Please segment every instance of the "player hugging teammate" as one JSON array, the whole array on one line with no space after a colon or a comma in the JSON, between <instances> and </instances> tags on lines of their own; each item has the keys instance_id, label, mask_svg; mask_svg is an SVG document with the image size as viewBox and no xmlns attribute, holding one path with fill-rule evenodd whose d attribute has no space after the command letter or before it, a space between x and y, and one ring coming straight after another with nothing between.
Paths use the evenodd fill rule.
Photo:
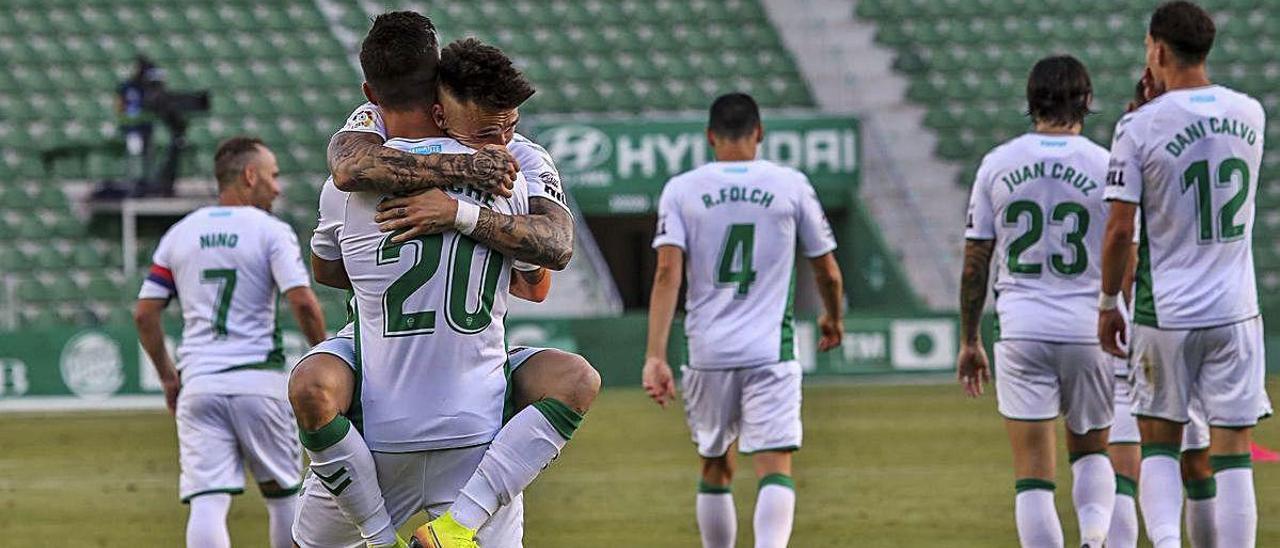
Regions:
<instances>
[{"instance_id":1,"label":"player hugging teammate","mask_svg":"<svg viewBox=\"0 0 1280 548\"><path fill-rule=\"evenodd\" d=\"M290 381L290 394L314 472L305 485L293 539L301 546L520 547L523 530L523 491L568 442L599 390L599 376L582 357L548 348L505 348L503 325L508 294L539 302L550 288L548 269L564 269L572 252L572 218L558 186L558 174L544 150L514 132L520 105L535 91L501 51L469 38L438 51L434 27L427 18L410 11L379 15L363 44L360 56L369 103L358 108L330 144L331 178L322 190L319 222L311 244L318 281L354 290L352 326L316 348L299 365ZM406 542L395 530L419 510L434 518Z\"/></svg>"},{"instance_id":2,"label":"player hugging teammate","mask_svg":"<svg viewBox=\"0 0 1280 548\"><path fill-rule=\"evenodd\" d=\"M1091 94L1084 67L1070 57L1046 58L1034 67L1028 85L1029 108L1037 129L992 150L979 170L970 205L961 295L962 339L957 372L969 395L979 395L988 373L978 328L992 255L998 268L995 287L1000 339L995 343L997 395L1012 443L1017 481L1016 515L1019 537L1024 546L1062 546L1064 540L1053 503L1054 452L1051 420L1063 413L1066 419L1074 480L1073 493L1084 546L1136 546L1135 490L1150 538L1157 548L1180 547L1184 481L1188 500L1187 527L1193 546L1253 547L1257 523L1250 457L1251 429L1272 410L1264 387L1265 367L1251 241L1266 116L1257 100L1209 81L1204 64L1216 32L1208 13L1188 1L1163 3L1152 15L1146 39L1147 69L1132 108L1117 124L1110 153L1078 135ZM1137 417L1117 417L1110 448L1119 474L1111 480L1112 466L1103 455L1114 408ZM1127 361L1117 369L1126 376L1112 391L1112 368L1102 351ZM1133 332L1128 353L1126 306L1132 288Z\"/></svg>"}]
</instances>

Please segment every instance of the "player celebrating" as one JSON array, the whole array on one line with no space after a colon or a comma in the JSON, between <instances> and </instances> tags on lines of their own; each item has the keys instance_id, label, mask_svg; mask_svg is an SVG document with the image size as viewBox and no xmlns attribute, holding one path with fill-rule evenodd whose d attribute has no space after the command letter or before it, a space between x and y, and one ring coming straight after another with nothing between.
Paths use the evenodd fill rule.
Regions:
<instances>
[{"instance_id":1,"label":"player celebrating","mask_svg":"<svg viewBox=\"0 0 1280 548\"><path fill-rule=\"evenodd\" d=\"M1093 92L1086 68L1071 56L1043 58L1030 70L1026 99L1035 130L997 147L984 158L973 186L969 208L961 298L962 339L957 364L958 376L969 396L979 396L989 373L978 326L986 298L988 270L994 252L998 270L995 285L1001 338L995 343L997 397L1012 446L1016 481L1015 517L1022 546L1063 546L1063 535L1054 504L1055 450L1053 418L1064 415L1073 479L1073 494L1083 546L1102 547L1109 529L1116 487L1113 469L1106 455L1107 435L1112 422L1113 369L1096 340L1091 324L1100 269L1098 259L1106 211L1103 196L1107 151L1080 134Z\"/></svg>"},{"instance_id":2,"label":"player celebrating","mask_svg":"<svg viewBox=\"0 0 1280 548\"><path fill-rule=\"evenodd\" d=\"M242 492L246 464L252 472L267 503L272 548L292 546L290 531L301 473L300 451L292 414L285 399L285 364L276 321L277 290L285 295L305 336L314 344L324 338L324 315L311 289L296 237L289 226L269 214L278 191L276 158L258 139L237 136L222 143L215 154L215 171L219 189L219 205L196 210L170 228L159 242L150 272L141 288L135 316L141 344L155 366L163 384L168 407L177 417L181 471L180 497L191 506L186 535L188 547L230 547L226 521L231 494ZM180 298L185 326L175 368L165 347L160 313L175 295Z\"/></svg>"},{"instance_id":3,"label":"player celebrating","mask_svg":"<svg viewBox=\"0 0 1280 548\"><path fill-rule=\"evenodd\" d=\"M1115 306L1123 274L1127 243L1134 237L1134 210L1142 208L1132 350L1136 373L1134 411L1138 416L1143 446L1139 496L1148 534L1157 548L1179 546L1181 502L1178 450L1190 406L1198 400L1210 426L1210 456L1217 489L1216 546L1252 547L1256 540L1257 515L1250 456L1251 428L1272 410L1264 386L1265 364L1251 245L1258 172L1262 158L1265 115L1257 100L1210 82L1204 65L1216 32L1210 15L1189 1L1163 3L1152 15L1146 39L1147 67L1164 94L1120 120L1115 131L1106 196L1113 203L1104 246L1102 290L1097 335L1109 353L1124 354L1118 347L1125 334L1123 319Z\"/></svg>"},{"instance_id":4,"label":"player celebrating","mask_svg":"<svg viewBox=\"0 0 1280 548\"><path fill-rule=\"evenodd\" d=\"M750 96L736 92L716 98L711 108L707 137L717 160L671 179L662 191L655 247L659 256L650 305L648 341L642 381L647 392L663 408L675 395L674 381L667 360L667 344L684 266L688 264L688 314L685 326L691 355L682 380L686 415L703 464L695 510L704 547L734 547L737 521L730 489L735 462L729 451L736 440L740 451L752 455L760 485L753 523L757 547L786 547L791 533L795 498L790 456L801 446L801 367L795 359L792 317L796 239L812 266L825 311L819 319L821 351L839 346L842 336L842 277L833 253L836 243L814 190L803 173L755 158L764 133L757 105Z\"/></svg>"}]
</instances>

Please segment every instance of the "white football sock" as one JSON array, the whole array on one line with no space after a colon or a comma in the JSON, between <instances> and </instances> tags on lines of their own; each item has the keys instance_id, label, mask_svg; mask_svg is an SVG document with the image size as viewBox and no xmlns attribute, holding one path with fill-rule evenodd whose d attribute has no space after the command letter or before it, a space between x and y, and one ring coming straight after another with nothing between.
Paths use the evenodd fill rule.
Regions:
<instances>
[{"instance_id":1,"label":"white football sock","mask_svg":"<svg viewBox=\"0 0 1280 548\"><path fill-rule=\"evenodd\" d=\"M1201 480L1189 480L1184 482L1187 497L1184 515L1187 539L1193 548L1211 548L1215 546L1216 532L1215 498L1216 484L1213 478Z\"/></svg>"},{"instance_id":2,"label":"white football sock","mask_svg":"<svg viewBox=\"0 0 1280 548\"><path fill-rule=\"evenodd\" d=\"M191 548L231 548L231 543L226 523L226 519L231 503L231 495L227 493L211 493L194 497L189 500L190 512L186 532L186 547Z\"/></svg>"},{"instance_id":3,"label":"white football sock","mask_svg":"<svg viewBox=\"0 0 1280 548\"><path fill-rule=\"evenodd\" d=\"M555 459L576 430L583 417L560 401L548 398L536 402L518 412L498 433L486 451L478 467L465 485L449 511L457 522L468 528L477 529L486 522L499 507L510 503L512 499L530 485L540 472Z\"/></svg>"},{"instance_id":4,"label":"white football sock","mask_svg":"<svg viewBox=\"0 0 1280 548\"><path fill-rule=\"evenodd\" d=\"M282 496L263 499L267 508L269 527L270 548L289 548L293 546L293 540L291 531L296 511L298 499L296 495L290 494Z\"/></svg>"},{"instance_id":5,"label":"white football sock","mask_svg":"<svg viewBox=\"0 0 1280 548\"><path fill-rule=\"evenodd\" d=\"M718 487L700 484L696 500L696 515L703 548L734 548L736 541L737 518L734 500L728 487Z\"/></svg>"},{"instance_id":6,"label":"white football sock","mask_svg":"<svg viewBox=\"0 0 1280 548\"><path fill-rule=\"evenodd\" d=\"M315 432L301 431L300 437L311 462L310 467L322 486L330 492L341 513L353 523L365 541L373 545L393 544L396 540L396 532L389 516L378 480L372 455L361 435L344 416L338 415L331 422Z\"/></svg>"},{"instance_id":7,"label":"white football sock","mask_svg":"<svg viewBox=\"0 0 1280 548\"><path fill-rule=\"evenodd\" d=\"M1081 544L1089 548L1101 548L1107 537L1116 497L1116 481L1113 466L1105 453L1094 453L1077 457L1071 465L1073 477L1072 499L1077 513Z\"/></svg>"},{"instance_id":8,"label":"white football sock","mask_svg":"<svg viewBox=\"0 0 1280 548\"><path fill-rule=\"evenodd\" d=\"M1214 469L1217 486L1216 521L1217 547L1252 548L1256 545L1257 515L1257 507L1250 456L1248 453L1239 455L1212 455L1210 459Z\"/></svg>"},{"instance_id":9,"label":"white football sock","mask_svg":"<svg viewBox=\"0 0 1280 548\"><path fill-rule=\"evenodd\" d=\"M1056 510L1054 498L1054 483L1048 480L1034 479L1022 479L1016 481L1017 493L1015 500L1015 516L1020 545L1027 548L1061 548L1064 543L1062 528Z\"/></svg>"},{"instance_id":10,"label":"white football sock","mask_svg":"<svg viewBox=\"0 0 1280 548\"><path fill-rule=\"evenodd\" d=\"M753 520L753 528L756 548L785 548L788 544L793 525L795 504L794 481L788 476L776 473L761 477Z\"/></svg>"},{"instance_id":11,"label":"white football sock","mask_svg":"<svg viewBox=\"0 0 1280 548\"><path fill-rule=\"evenodd\" d=\"M1154 444L1150 445L1144 444L1140 475L1139 499L1148 537L1156 548L1181 548L1181 519L1183 495L1182 491L1181 472L1178 458L1179 448L1175 445Z\"/></svg>"},{"instance_id":12,"label":"white football sock","mask_svg":"<svg viewBox=\"0 0 1280 548\"><path fill-rule=\"evenodd\" d=\"M1128 494L1117 493L1110 529L1106 545L1109 548L1136 548L1138 541L1138 520L1136 502L1133 496Z\"/></svg>"}]
</instances>

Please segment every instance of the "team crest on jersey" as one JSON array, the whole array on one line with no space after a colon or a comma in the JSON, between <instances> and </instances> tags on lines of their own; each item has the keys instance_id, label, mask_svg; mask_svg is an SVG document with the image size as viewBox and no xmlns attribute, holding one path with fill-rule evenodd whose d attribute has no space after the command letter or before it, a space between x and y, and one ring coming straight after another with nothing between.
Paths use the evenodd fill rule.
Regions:
<instances>
[{"instance_id":1,"label":"team crest on jersey","mask_svg":"<svg viewBox=\"0 0 1280 548\"><path fill-rule=\"evenodd\" d=\"M373 114L367 110L361 110L352 115L347 124L346 129L372 129L375 124Z\"/></svg>"}]
</instances>

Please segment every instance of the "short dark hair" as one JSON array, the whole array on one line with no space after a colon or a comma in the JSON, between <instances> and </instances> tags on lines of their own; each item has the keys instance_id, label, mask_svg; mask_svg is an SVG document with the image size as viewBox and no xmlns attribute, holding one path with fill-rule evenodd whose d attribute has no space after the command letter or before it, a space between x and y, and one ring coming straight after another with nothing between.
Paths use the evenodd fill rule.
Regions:
<instances>
[{"instance_id":1,"label":"short dark hair","mask_svg":"<svg viewBox=\"0 0 1280 548\"><path fill-rule=\"evenodd\" d=\"M1089 110L1089 103L1092 92L1092 84L1086 68L1078 59L1069 55L1059 55L1043 58L1034 65L1028 77L1026 92L1028 107L1028 114L1035 120L1064 125L1082 123Z\"/></svg>"},{"instance_id":2,"label":"short dark hair","mask_svg":"<svg viewBox=\"0 0 1280 548\"><path fill-rule=\"evenodd\" d=\"M762 123L757 102L749 95L738 91L720 96L713 102L710 111L708 127L713 134L730 139L740 139L748 136Z\"/></svg>"},{"instance_id":3,"label":"short dark hair","mask_svg":"<svg viewBox=\"0 0 1280 548\"><path fill-rule=\"evenodd\" d=\"M449 43L441 53L439 76L441 85L461 101L474 103L484 108L503 110L517 108L537 92L522 73L515 68L511 59L497 47L485 44L476 38L467 38Z\"/></svg>"},{"instance_id":4,"label":"short dark hair","mask_svg":"<svg viewBox=\"0 0 1280 548\"><path fill-rule=\"evenodd\" d=\"M391 110L405 110L428 107L436 102L436 83L439 55L436 30L430 19L413 11L400 11L381 14L374 19L372 26L362 43L359 58L365 81L373 91L381 107Z\"/></svg>"},{"instance_id":5,"label":"short dark hair","mask_svg":"<svg viewBox=\"0 0 1280 548\"><path fill-rule=\"evenodd\" d=\"M1148 33L1152 38L1168 45L1179 62L1184 65L1199 65L1205 61L1213 45L1216 33L1216 27L1210 15L1199 6L1191 2L1180 0L1162 4L1154 12L1150 20Z\"/></svg>"},{"instance_id":6,"label":"short dark hair","mask_svg":"<svg viewBox=\"0 0 1280 548\"><path fill-rule=\"evenodd\" d=\"M246 166L259 152L259 147L267 148L262 140L256 137L246 136L235 136L222 141L219 145L214 156L214 166L215 176L220 191L233 184L238 182Z\"/></svg>"}]
</instances>

